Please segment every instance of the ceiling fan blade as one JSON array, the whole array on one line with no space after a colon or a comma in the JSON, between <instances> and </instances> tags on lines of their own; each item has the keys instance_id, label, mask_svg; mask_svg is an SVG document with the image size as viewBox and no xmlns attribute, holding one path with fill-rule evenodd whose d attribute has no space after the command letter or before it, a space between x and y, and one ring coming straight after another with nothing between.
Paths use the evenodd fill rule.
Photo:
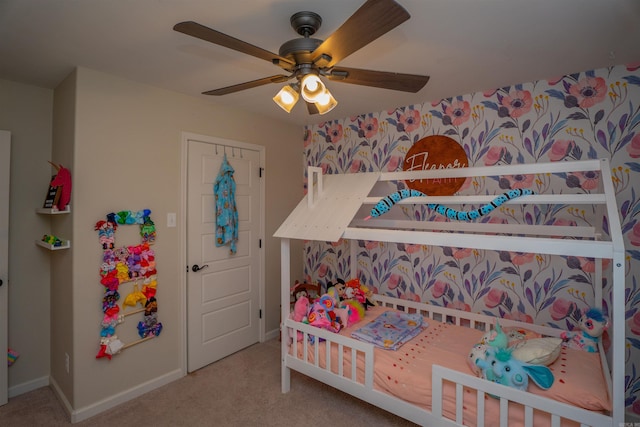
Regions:
<instances>
[{"instance_id":1,"label":"ceiling fan blade","mask_svg":"<svg viewBox=\"0 0 640 427\"><path fill-rule=\"evenodd\" d=\"M288 70L296 65L289 60L276 54L225 34L192 21L187 21L176 24L173 28L174 30L185 34L194 37L249 55L271 62L283 68Z\"/></svg>"},{"instance_id":2,"label":"ceiling fan blade","mask_svg":"<svg viewBox=\"0 0 640 427\"><path fill-rule=\"evenodd\" d=\"M319 114L319 111L315 103L305 102L307 104L307 108L308 112L310 115Z\"/></svg>"},{"instance_id":3,"label":"ceiling fan blade","mask_svg":"<svg viewBox=\"0 0 640 427\"><path fill-rule=\"evenodd\" d=\"M332 59L326 64L322 63L322 67L330 67L336 64L348 56L394 28L410 18L409 13L401 6L392 0L367 0L347 21L313 51L312 59L315 62L327 54Z\"/></svg>"},{"instance_id":4,"label":"ceiling fan blade","mask_svg":"<svg viewBox=\"0 0 640 427\"><path fill-rule=\"evenodd\" d=\"M429 80L429 76L379 71L341 67L334 67L326 76L329 80L340 82L381 88L399 91L410 92L415 93L422 89Z\"/></svg>"},{"instance_id":5,"label":"ceiling fan blade","mask_svg":"<svg viewBox=\"0 0 640 427\"><path fill-rule=\"evenodd\" d=\"M292 76L278 75L272 76L247 82L226 87L208 91L201 93L207 95L213 95L217 96L224 95L248 89L260 86L271 83L280 83L289 80Z\"/></svg>"}]
</instances>

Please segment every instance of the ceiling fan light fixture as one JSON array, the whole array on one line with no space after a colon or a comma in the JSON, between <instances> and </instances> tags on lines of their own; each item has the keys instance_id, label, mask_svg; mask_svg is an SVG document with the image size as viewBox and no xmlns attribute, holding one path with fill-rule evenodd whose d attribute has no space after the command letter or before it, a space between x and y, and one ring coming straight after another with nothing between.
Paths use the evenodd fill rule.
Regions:
<instances>
[{"instance_id":1,"label":"ceiling fan light fixture","mask_svg":"<svg viewBox=\"0 0 640 427\"><path fill-rule=\"evenodd\" d=\"M324 84L317 75L313 74L307 74L302 78L301 83L301 92L302 96L305 101L313 103L317 102L318 98L322 96L325 92L326 88Z\"/></svg>"},{"instance_id":2,"label":"ceiling fan light fixture","mask_svg":"<svg viewBox=\"0 0 640 427\"><path fill-rule=\"evenodd\" d=\"M323 94L319 96L317 101L315 103L317 109L320 115L327 113L337 106L338 102L331 94L327 88Z\"/></svg>"},{"instance_id":3,"label":"ceiling fan light fixture","mask_svg":"<svg viewBox=\"0 0 640 427\"><path fill-rule=\"evenodd\" d=\"M345 83L416 93L430 80L427 76L341 67L335 68L341 61L398 26L410 18L409 13L394 0L366 0L363 5L329 36L323 40L311 37L320 27L322 19L317 13L306 11L298 12L291 16L290 23L293 28L301 37L290 40L281 45L278 54L274 53L193 21L180 22L173 27L175 31L260 59L268 61L286 71L288 75L279 74L204 92L202 94L219 96L257 87L271 83L284 83L294 78L297 82L284 87L272 100L289 113L302 95L309 114L324 114L333 109L337 103L320 78L324 77L331 81L340 80Z\"/></svg>"},{"instance_id":4,"label":"ceiling fan light fixture","mask_svg":"<svg viewBox=\"0 0 640 427\"><path fill-rule=\"evenodd\" d=\"M273 101L284 110L288 113L293 109L299 99L299 95L297 90L290 84L285 86L273 97Z\"/></svg>"}]
</instances>

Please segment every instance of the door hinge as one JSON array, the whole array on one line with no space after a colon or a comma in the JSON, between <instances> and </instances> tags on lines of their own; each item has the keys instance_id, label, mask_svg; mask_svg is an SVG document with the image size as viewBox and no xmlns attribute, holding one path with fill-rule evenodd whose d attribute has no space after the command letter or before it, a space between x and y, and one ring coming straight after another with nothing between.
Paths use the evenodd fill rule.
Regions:
<instances>
[{"instance_id":1,"label":"door hinge","mask_svg":"<svg viewBox=\"0 0 640 427\"><path fill-rule=\"evenodd\" d=\"M263 167L259 167L259 177L262 178L264 169Z\"/></svg>"},{"instance_id":2,"label":"door hinge","mask_svg":"<svg viewBox=\"0 0 640 427\"><path fill-rule=\"evenodd\" d=\"M259 312L259 318L262 319L262 309L260 309Z\"/></svg>"},{"instance_id":3,"label":"door hinge","mask_svg":"<svg viewBox=\"0 0 640 427\"><path fill-rule=\"evenodd\" d=\"M259 239L259 247L261 250L262 246L262 239Z\"/></svg>"}]
</instances>

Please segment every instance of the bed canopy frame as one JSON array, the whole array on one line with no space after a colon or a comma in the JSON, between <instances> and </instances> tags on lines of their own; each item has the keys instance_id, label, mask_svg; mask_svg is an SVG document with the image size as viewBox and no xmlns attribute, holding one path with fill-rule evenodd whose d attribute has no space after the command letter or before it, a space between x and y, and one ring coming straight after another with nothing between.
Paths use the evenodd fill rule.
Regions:
<instances>
[{"instance_id":1,"label":"bed canopy frame","mask_svg":"<svg viewBox=\"0 0 640 427\"><path fill-rule=\"evenodd\" d=\"M624 422L625 326L625 251L609 160L596 160L442 169L436 170L323 175L320 168L308 167L308 193L273 235L281 239L281 277L282 319L287 319L289 312L289 290L292 283L290 269L290 239L335 242L345 238L350 241L350 269L353 276L357 274L357 253L359 240L452 247L452 232L456 232L454 247L521 252L611 260L612 289L609 316L612 326L609 330L612 338L610 352L602 361L605 372L612 373L608 381L613 408L610 419L612 427L617 427ZM504 204L576 205L594 206L599 218L607 216L609 235L592 226L567 226L421 221L381 217L365 221L363 214L380 201L382 197L369 195L377 184L405 180L540 174L555 174L594 171L600 174L600 189L589 194L533 194L509 200ZM413 205L431 203L447 205L475 205L489 203L496 195L458 195L452 196L416 197L402 200L398 204ZM284 338L282 376L283 392L288 391L292 365L289 361ZM602 286L594 286L595 303L600 309L603 299ZM596 283L602 284L602 262L596 262Z\"/></svg>"}]
</instances>

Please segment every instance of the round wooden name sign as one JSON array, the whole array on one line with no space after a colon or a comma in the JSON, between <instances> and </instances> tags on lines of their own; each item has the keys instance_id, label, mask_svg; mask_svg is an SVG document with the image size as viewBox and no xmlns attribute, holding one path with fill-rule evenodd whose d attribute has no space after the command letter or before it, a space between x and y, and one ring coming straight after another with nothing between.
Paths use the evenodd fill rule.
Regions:
<instances>
[{"instance_id":1,"label":"round wooden name sign","mask_svg":"<svg viewBox=\"0 0 640 427\"><path fill-rule=\"evenodd\" d=\"M403 168L404 171L424 170L431 170L455 168L468 167L468 158L463 148L454 140L446 136L438 135L432 135L424 138L416 142L410 149L405 157ZM442 196L455 194L465 182L466 178L461 178L424 179L418 180L406 180L406 185L410 188L431 196Z\"/></svg>"}]
</instances>

